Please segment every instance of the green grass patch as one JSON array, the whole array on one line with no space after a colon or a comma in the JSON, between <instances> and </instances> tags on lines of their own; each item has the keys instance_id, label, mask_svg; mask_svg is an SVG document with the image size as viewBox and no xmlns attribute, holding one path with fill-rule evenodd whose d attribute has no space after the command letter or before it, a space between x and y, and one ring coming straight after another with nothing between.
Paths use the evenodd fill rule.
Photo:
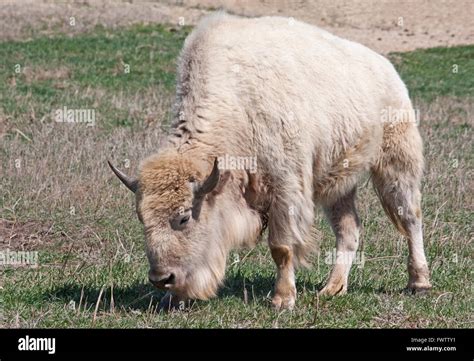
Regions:
<instances>
[{"instance_id":1,"label":"green grass patch","mask_svg":"<svg viewBox=\"0 0 474 361\"><path fill-rule=\"evenodd\" d=\"M0 57L3 63L0 75L0 87L1 105L4 112L18 119L26 110L22 103L28 97L35 106L35 117L50 119L52 110L63 107L85 109L92 108L101 112L101 126L129 126L135 123L128 110L110 104L111 97L118 94L121 98L130 99L137 95L143 95L143 90L156 89L168 96L174 92L176 60L184 40L190 29L186 26L172 31L161 25L147 26L137 25L130 28L113 31L99 28L94 32L82 34L72 37L61 35L51 38L36 38L25 42L17 41L3 42L0 47Z\"/></svg>"},{"instance_id":2,"label":"green grass patch","mask_svg":"<svg viewBox=\"0 0 474 361\"><path fill-rule=\"evenodd\" d=\"M422 98L426 100L432 100L438 96L474 96L474 46L461 46L446 48L434 48L417 50L412 52L404 53L390 53L389 58L394 64L408 88L410 92L410 96L414 98Z\"/></svg>"}]
</instances>

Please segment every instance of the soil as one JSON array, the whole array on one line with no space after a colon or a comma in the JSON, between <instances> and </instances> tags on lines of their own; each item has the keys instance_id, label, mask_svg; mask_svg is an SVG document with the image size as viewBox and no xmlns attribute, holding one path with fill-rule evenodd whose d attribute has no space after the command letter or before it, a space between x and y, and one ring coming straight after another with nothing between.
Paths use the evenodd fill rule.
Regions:
<instances>
[{"instance_id":1,"label":"soil","mask_svg":"<svg viewBox=\"0 0 474 361\"><path fill-rule=\"evenodd\" d=\"M32 36L56 34L59 30L72 34L89 30L99 25L111 28L139 23L160 23L193 25L203 16L217 9L223 9L230 13L246 16L278 15L292 17L321 27L335 34L361 43L383 54L395 51L408 51L420 48L474 44L474 2L470 0L328 0L232 0L225 1L208 0L126 1L95 0L71 1L27 0L0 0L0 40L15 39L25 40Z\"/></svg>"}]
</instances>

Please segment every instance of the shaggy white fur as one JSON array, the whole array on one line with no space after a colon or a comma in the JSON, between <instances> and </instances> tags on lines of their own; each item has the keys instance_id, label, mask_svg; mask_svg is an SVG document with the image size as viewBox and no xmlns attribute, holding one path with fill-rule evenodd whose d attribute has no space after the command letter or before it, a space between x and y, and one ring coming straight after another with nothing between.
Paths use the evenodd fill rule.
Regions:
<instances>
[{"instance_id":1,"label":"shaggy white fur","mask_svg":"<svg viewBox=\"0 0 474 361\"><path fill-rule=\"evenodd\" d=\"M291 19L279 17L242 18L219 13L202 21L186 39L179 61L175 118L166 149L142 166L139 185L146 190L139 195L138 208L142 215L146 228L155 227L147 239L151 267L179 268L186 279L174 292L181 297L206 298L213 294L224 276L225 262L229 250L245 243L253 244L261 227L260 215L268 219L269 243L278 271L274 306L291 308L295 302L294 267L304 264L315 243L312 234L315 204L323 206L336 234L338 255L343 259L352 260L358 246L359 224L354 204L356 181L364 171L372 171L375 187L387 213L410 243L410 285L419 288L430 288L427 266L422 243L419 185L423 167L422 144L407 89L389 61L364 46L335 36L319 28ZM163 170L151 171L156 163L167 159L168 168L190 169L182 174L189 179L195 172L198 184L211 172L214 157L257 157L257 170L226 169L221 171L218 187L202 201L201 218L181 233L171 230L166 221L171 214L143 204L156 204L163 195L149 186L159 179L170 187L177 182L175 178L169 180ZM350 264L341 262L336 264L323 293L331 295L346 292ZM191 204L195 195L189 190L182 204ZM193 180L187 180L178 187L188 187ZM184 166L184 158L192 164ZM157 217L165 221L156 223Z\"/></svg>"}]
</instances>

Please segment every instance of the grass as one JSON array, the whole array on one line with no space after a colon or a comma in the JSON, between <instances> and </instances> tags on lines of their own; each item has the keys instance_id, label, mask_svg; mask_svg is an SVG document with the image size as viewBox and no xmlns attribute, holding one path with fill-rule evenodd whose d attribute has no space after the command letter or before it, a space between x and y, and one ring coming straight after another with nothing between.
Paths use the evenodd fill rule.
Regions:
<instances>
[{"instance_id":1,"label":"grass","mask_svg":"<svg viewBox=\"0 0 474 361\"><path fill-rule=\"evenodd\" d=\"M150 27L137 25L130 29L111 32L99 27L96 31L75 37L63 35L55 38L40 38L24 42L4 42L0 50L0 58L5 59L0 77L0 91L4 110L16 119L23 108L21 102L27 97L31 97L35 105L35 116L41 119L51 117L52 109L61 108L66 105L70 108L93 108L100 109L101 116L99 127L110 127L133 124L140 118L130 113L134 108L119 106L128 99L144 97L157 88L166 93L171 93L175 82L175 60L189 28L182 28L178 31L171 32L161 25ZM75 94L82 94L78 98Z\"/></svg>"},{"instance_id":2,"label":"grass","mask_svg":"<svg viewBox=\"0 0 474 361\"><path fill-rule=\"evenodd\" d=\"M396 53L392 54L391 59L397 66L398 71L409 87L411 97L424 99L430 101L439 96L474 96L474 78L472 75L474 71L474 60L472 56L472 46L459 46L450 48L433 48L420 50L407 53Z\"/></svg>"},{"instance_id":3,"label":"grass","mask_svg":"<svg viewBox=\"0 0 474 361\"><path fill-rule=\"evenodd\" d=\"M361 181L358 206L363 225L362 248L365 259L364 267L354 266L351 273L349 294L334 298L318 298L317 291L327 278L330 267L324 260L334 247L334 238L326 221L319 214L315 221L320 231L320 252L314 258L314 267L297 273L298 301L294 312L275 312L269 307L275 271L267 246L260 244L256 249L235 251L230 257L226 281L217 298L206 302L198 301L186 312L167 314L156 313L156 308L162 294L148 285L142 230L134 212L133 198L115 178L106 165L107 157L132 174L142 158L156 151L167 121L172 98L175 60L189 28L170 31L162 26L134 26L112 31L101 29L71 37L65 35L49 38L38 37L30 41L3 42L0 46L0 58L4 60L0 74L1 190L0 249L39 251L39 264L37 268L4 266L0 270L0 325L4 327L419 327L472 327L473 302L472 285L472 146L473 78L468 76L473 67L474 46L419 51L393 54L392 58L408 87L420 112L427 164L423 187L423 203L426 245L434 289L430 294L413 297L400 292L406 283L407 245L386 218L366 178ZM96 109L96 126L54 123L52 111L63 106ZM452 73L452 64L459 64L459 73ZM21 73L15 73L15 64L21 64ZM130 73L124 72L125 64L130 64Z\"/></svg>"}]
</instances>

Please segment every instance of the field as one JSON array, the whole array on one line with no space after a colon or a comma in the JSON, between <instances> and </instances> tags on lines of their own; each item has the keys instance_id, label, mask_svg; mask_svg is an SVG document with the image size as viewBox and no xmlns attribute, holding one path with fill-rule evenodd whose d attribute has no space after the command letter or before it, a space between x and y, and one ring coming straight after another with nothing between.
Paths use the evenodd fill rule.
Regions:
<instances>
[{"instance_id":1,"label":"field","mask_svg":"<svg viewBox=\"0 0 474 361\"><path fill-rule=\"evenodd\" d=\"M406 83L420 117L420 128L425 145L426 167L423 185L423 202L425 245L434 287L430 293L416 296L405 294L407 245L383 213L367 176L360 182L358 207L363 226L361 250L365 261L352 269L348 295L334 298L319 298L317 294L329 273L328 255L333 252L335 241L326 221L320 214L316 219L320 242L319 253L314 255L313 268L297 272L298 301L295 311L276 312L269 307L276 268L264 242L255 249L235 251L230 257L225 284L215 300L195 302L188 311L165 314L155 312L162 293L149 285L141 225L135 216L133 196L118 181L108 168L107 158L133 175L141 159L157 150L157 144L166 132L174 90L175 60L190 26L134 25L112 30L101 26L70 36L61 32L31 37L27 40L3 40L0 44L0 87L1 183L0 250L39 252L37 266L0 265L0 327L228 327L237 328L258 327L325 328L329 327L436 328L443 327L472 328L474 312L472 248L473 168L472 135L474 108L474 46L426 49L388 55ZM55 122L55 109L95 109L95 125Z\"/></svg>"}]
</instances>

